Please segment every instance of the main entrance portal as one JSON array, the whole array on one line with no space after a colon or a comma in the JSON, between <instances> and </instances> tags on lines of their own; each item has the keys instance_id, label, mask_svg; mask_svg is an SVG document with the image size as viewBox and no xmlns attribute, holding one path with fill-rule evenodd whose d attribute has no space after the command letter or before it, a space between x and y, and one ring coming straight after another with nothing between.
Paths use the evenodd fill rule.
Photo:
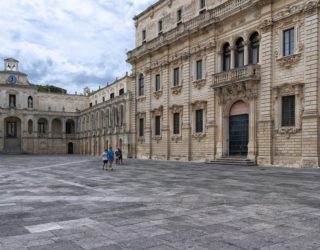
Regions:
<instances>
[{"instance_id":1,"label":"main entrance portal","mask_svg":"<svg viewBox=\"0 0 320 250\"><path fill-rule=\"evenodd\" d=\"M247 156L248 152L248 145L249 135L248 131L249 125L249 114L248 116L249 109L247 104L241 101L235 103L232 107L230 111L229 118L229 156Z\"/></svg>"},{"instance_id":2,"label":"main entrance portal","mask_svg":"<svg viewBox=\"0 0 320 250\"><path fill-rule=\"evenodd\" d=\"M242 156L246 156L248 152L248 116L249 115L245 114L244 115L240 115L232 116L229 117L229 153L232 157L237 155Z\"/></svg>"}]
</instances>

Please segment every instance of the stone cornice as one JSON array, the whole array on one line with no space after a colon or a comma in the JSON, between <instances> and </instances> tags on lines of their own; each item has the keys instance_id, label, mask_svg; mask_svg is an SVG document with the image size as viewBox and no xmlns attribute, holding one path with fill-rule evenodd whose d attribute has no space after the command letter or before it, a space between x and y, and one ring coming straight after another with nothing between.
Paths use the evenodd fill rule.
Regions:
<instances>
[{"instance_id":1,"label":"stone cornice","mask_svg":"<svg viewBox=\"0 0 320 250\"><path fill-rule=\"evenodd\" d=\"M258 3L263 5L269 3L269 1L259 0L230 0L212 9L206 11L194 18L188 21L169 31L164 33L160 36L148 41L141 46L131 51L129 51L127 55L128 57L127 62L134 64L138 59L148 55L151 53L191 35L204 29L229 17L245 10L251 7L256 7Z\"/></svg>"}]
</instances>

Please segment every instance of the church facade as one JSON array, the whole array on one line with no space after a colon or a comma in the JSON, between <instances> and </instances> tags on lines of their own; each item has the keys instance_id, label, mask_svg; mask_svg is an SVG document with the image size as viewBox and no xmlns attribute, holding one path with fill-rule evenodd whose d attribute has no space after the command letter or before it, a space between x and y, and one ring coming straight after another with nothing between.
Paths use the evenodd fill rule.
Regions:
<instances>
[{"instance_id":1,"label":"church facade","mask_svg":"<svg viewBox=\"0 0 320 250\"><path fill-rule=\"evenodd\" d=\"M135 93L137 140L136 154L138 158L173 160L210 161L219 159L244 157L260 165L304 166L319 167L319 18L319 2L311 0L275 0L160 0L135 17L136 33L136 48L128 53L128 62L132 63L133 73L132 93Z\"/></svg>"},{"instance_id":2,"label":"church facade","mask_svg":"<svg viewBox=\"0 0 320 250\"><path fill-rule=\"evenodd\" d=\"M319 2L315 0L219 0L159 0L134 18L136 29L136 47L128 53L128 61L132 66L132 74L94 92L88 91L82 95L44 93L28 82L27 75L19 72L17 60L5 59L5 70L0 72L0 152L6 153L21 152L39 154L55 154L73 153L91 155L100 155L102 151L110 146L122 148L125 156L142 159L195 161L201 162L228 159L247 159L256 164L295 167L319 167L320 144L319 103Z\"/></svg>"}]
</instances>

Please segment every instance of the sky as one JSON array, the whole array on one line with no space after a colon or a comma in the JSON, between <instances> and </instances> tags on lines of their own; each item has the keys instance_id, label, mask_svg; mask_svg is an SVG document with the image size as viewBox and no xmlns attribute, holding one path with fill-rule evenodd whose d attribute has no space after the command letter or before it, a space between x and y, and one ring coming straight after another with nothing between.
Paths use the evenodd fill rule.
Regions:
<instances>
[{"instance_id":1,"label":"sky","mask_svg":"<svg viewBox=\"0 0 320 250\"><path fill-rule=\"evenodd\" d=\"M135 30L133 17L155 2L157 0L0 0L1 15L0 20L0 60L11 57L20 61L19 70L28 74L30 83L37 84L52 84L67 89L69 94L83 93L83 88L87 86L95 90L110 83L131 71L131 67L126 62L126 51L133 49L135 44Z\"/></svg>"}]
</instances>

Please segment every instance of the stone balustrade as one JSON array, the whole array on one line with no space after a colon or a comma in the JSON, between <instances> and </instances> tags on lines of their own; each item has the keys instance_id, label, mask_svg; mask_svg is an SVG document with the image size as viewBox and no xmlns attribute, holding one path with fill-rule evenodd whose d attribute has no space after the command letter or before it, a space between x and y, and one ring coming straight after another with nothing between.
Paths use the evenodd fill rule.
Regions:
<instances>
[{"instance_id":1,"label":"stone balustrade","mask_svg":"<svg viewBox=\"0 0 320 250\"><path fill-rule=\"evenodd\" d=\"M260 65L252 65L252 64L240 68L236 68L231 70L219 73L213 75L213 83L212 87L214 88L219 87L233 83L252 80L260 80Z\"/></svg>"}]
</instances>

